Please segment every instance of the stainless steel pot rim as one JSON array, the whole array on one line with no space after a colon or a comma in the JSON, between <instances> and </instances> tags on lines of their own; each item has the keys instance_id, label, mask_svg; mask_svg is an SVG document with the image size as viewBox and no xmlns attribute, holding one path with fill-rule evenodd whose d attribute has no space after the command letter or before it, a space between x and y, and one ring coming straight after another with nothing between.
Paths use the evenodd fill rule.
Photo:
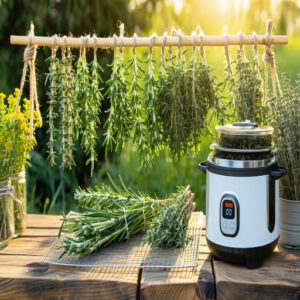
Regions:
<instances>
[{"instance_id":1,"label":"stainless steel pot rim","mask_svg":"<svg viewBox=\"0 0 300 300\"><path fill-rule=\"evenodd\" d=\"M268 148L256 149L242 149L228 148L222 147L215 143L214 143L210 145L210 148L213 150L218 150L226 152L243 153L254 153L275 151L277 149L273 146Z\"/></svg>"},{"instance_id":2,"label":"stainless steel pot rim","mask_svg":"<svg viewBox=\"0 0 300 300\"><path fill-rule=\"evenodd\" d=\"M208 157L208 162L218 166L232 168L258 168L267 167L273 165L277 162L277 161L274 155L271 159L257 160L232 160L213 157L210 154Z\"/></svg>"}]
</instances>

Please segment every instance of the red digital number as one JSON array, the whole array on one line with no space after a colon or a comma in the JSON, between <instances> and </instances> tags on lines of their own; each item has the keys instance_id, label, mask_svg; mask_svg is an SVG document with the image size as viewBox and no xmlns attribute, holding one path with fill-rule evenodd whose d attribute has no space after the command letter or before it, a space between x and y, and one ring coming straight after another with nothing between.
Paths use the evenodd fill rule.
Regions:
<instances>
[{"instance_id":1,"label":"red digital number","mask_svg":"<svg viewBox=\"0 0 300 300\"><path fill-rule=\"evenodd\" d=\"M233 203L230 201L225 201L225 203L224 203L226 208L233 208Z\"/></svg>"}]
</instances>

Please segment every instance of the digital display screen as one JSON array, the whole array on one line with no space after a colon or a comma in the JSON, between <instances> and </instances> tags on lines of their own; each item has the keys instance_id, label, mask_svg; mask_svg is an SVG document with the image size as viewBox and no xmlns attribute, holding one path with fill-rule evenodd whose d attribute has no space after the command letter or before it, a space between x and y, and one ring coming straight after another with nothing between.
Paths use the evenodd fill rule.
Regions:
<instances>
[{"instance_id":1,"label":"digital display screen","mask_svg":"<svg viewBox=\"0 0 300 300\"><path fill-rule=\"evenodd\" d=\"M235 215L235 211L234 202L231 200L224 200L223 203L223 208L222 210L223 218L228 219L234 219Z\"/></svg>"}]
</instances>

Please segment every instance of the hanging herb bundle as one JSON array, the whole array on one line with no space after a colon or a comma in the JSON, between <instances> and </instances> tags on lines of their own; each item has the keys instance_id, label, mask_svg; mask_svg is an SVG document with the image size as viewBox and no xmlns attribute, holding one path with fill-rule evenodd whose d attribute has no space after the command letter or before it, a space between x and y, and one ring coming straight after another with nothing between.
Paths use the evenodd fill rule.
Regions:
<instances>
[{"instance_id":1,"label":"hanging herb bundle","mask_svg":"<svg viewBox=\"0 0 300 300\"><path fill-rule=\"evenodd\" d=\"M51 52L49 71L47 78L49 78L50 84L50 88L48 94L49 99L48 104L49 104L48 113L48 120L49 128L47 132L49 134L48 149L49 147L48 154L48 158L50 161L50 165L52 166L56 165L56 158L57 154L55 150L55 145L57 137L57 130L55 127L55 122L57 117L56 106L57 108L58 89L58 85L60 81L59 78L59 60L56 55L57 49L55 46L53 46Z\"/></svg>"},{"instance_id":2,"label":"hanging herb bundle","mask_svg":"<svg viewBox=\"0 0 300 300\"><path fill-rule=\"evenodd\" d=\"M262 108L262 99L263 95L262 88L262 81L259 74L259 69L257 59L256 57L251 64L247 59L243 50L242 46L238 49L237 56L235 81L234 92L233 90L234 97L234 101L236 116L239 121L250 120L259 124L263 123Z\"/></svg>"},{"instance_id":3,"label":"hanging herb bundle","mask_svg":"<svg viewBox=\"0 0 300 300\"><path fill-rule=\"evenodd\" d=\"M159 114L163 127L163 137L166 143L168 143L172 156L177 156L179 159L181 153L196 152L198 151L204 128L207 128L207 115L210 108L218 108L218 97L217 86L211 68L207 64L205 60L203 48L201 48L201 61L196 60L195 46L191 63L187 64L181 55L180 46L180 41L178 49L177 61L175 64L172 59L166 66L165 71L160 74L158 96L160 104Z\"/></svg>"},{"instance_id":4,"label":"hanging herb bundle","mask_svg":"<svg viewBox=\"0 0 300 300\"><path fill-rule=\"evenodd\" d=\"M130 136L131 128L131 112L127 95L127 88L125 76L126 72L126 67L124 61L123 54L121 46L118 53L115 44L114 51L114 58L112 66L112 73L110 78L107 82L108 86L107 94L110 100L110 109L108 110L109 114L108 118L105 123L106 130L104 144L106 146L106 150L113 150L114 146L116 151L121 151L125 143ZM114 36L115 40L116 45L116 36Z\"/></svg>"},{"instance_id":5,"label":"hanging herb bundle","mask_svg":"<svg viewBox=\"0 0 300 300\"><path fill-rule=\"evenodd\" d=\"M144 79L145 83L144 90L144 99L146 110L146 126L148 131L149 159L153 157L161 141L161 136L160 132L161 132L159 124L158 116L157 111L158 113L158 96L157 98L158 88L157 90L158 83L155 77L154 60L153 62L152 46L155 39L155 34L151 38L151 44L149 49L148 60L147 62L148 66Z\"/></svg>"},{"instance_id":6,"label":"hanging herb bundle","mask_svg":"<svg viewBox=\"0 0 300 300\"><path fill-rule=\"evenodd\" d=\"M147 136L147 130L145 120L145 110L143 101L142 96L143 90L140 84L140 81L143 76L143 71L140 65L141 61L137 58L135 46L134 44L133 48L133 58L129 61L128 68L130 72L131 76L130 81L130 86L128 92L128 99L130 100L130 104L132 116L132 122L133 140L138 146L140 158L140 163L143 165L149 165L151 162L149 154L149 149L147 143L149 136ZM136 39L136 33L134 36L134 43Z\"/></svg>"},{"instance_id":7,"label":"hanging herb bundle","mask_svg":"<svg viewBox=\"0 0 300 300\"><path fill-rule=\"evenodd\" d=\"M177 193L173 194L172 201L160 209L154 219L151 220L148 229L144 238L144 241L152 247L161 247L165 248L176 247L182 247L186 246L191 239L191 237L187 236L187 232L188 222L190 218L191 214L195 207L194 199L194 195L190 190L189 186L185 188L179 188Z\"/></svg>"},{"instance_id":8,"label":"hanging herb bundle","mask_svg":"<svg viewBox=\"0 0 300 300\"><path fill-rule=\"evenodd\" d=\"M73 157L74 141L74 119L73 104L74 78L72 62L72 56L70 48L67 49L63 48L62 51L62 56L60 64L60 80L59 85L60 103L61 129L60 133L61 135L61 147L62 167L70 169L76 164Z\"/></svg>"},{"instance_id":9,"label":"hanging herb bundle","mask_svg":"<svg viewBox=\"0 0 300 300\"><path fill-rule=\"evenodd\" d=\"M198 61L196 54L195 45L193 48L193 55L190 63L188 67L186 79L187 79L187 88L192 92L191 99L190 110L189 115L191 115L190 124L190 140L189 145L196 153L199 149L199 146L201 142L201 136L203 135L204 131L209 133L208 124L209 126L208 116L209 110L213 108L213 113L216 113L217 118L220 114L219 101L219 95L217 85L210 65L208 65L205 56L205 52L203 46L200 46L200 58ZM200 32L200 38L202 39L204 33ZM191 35L195 37L195 33Z\"/></svg>"},{"instance_id":10,"label":"hanging herb bundle","mask_svg":"<svg viewBox=\"0 0 300 300\"><path fill-rule=\"evenodd\" d=\"M182 198L182 201L187 201L189 193L180 188L177 193L173 194L168 198L163 200L154 199L140 192L136 193L122 185L118 186L112 183L112 186L103 185L93 190L77 190L75 198L84 212L65 217L60 231L67 234L63 241L64 254L72 254L79 258L87 255L107 246L113 242L128 239L134 235L144 230L149 221L154 217L161 207L169 203L173 203L176 199Z\"/></svg>"},{"instance_id":11,"label":"hanging herb bundle","mask_svg":"<svg viewBox=\"0 0 300 300\"><path fill-rule=\"evenodd\" d=\"M102 91L103 89L98 85L102 83L101 72L102 74L103 70L97 60L97 49L98 48L94 47L94 56L91 65L90 87L89 96L85 103L84 112L84 122L82 138L82 144L86 154L90 157L87 163L91 163L91 176L93 173L95 161L97 160L97 153L95 149L97 142L97 129L100 122L101 105L103 98Z\"/></svg>"}]
</instances>

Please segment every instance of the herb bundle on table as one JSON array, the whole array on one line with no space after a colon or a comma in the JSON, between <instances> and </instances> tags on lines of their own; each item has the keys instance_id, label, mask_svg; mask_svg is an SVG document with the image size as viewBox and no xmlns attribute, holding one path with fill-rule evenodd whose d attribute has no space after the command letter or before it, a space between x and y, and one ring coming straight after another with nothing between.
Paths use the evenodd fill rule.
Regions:
<instances>
[{"instance_id":1,"label":"herb bundle on table","mask_svg":"<svg viewBox=\"0 0 300 300\"><path fill-rule=\"evenodd\" d=\"M118 186L112 182L112 186L103 185L93 190L83 190L79 189L75 194L75 198L78 202L82 212L77 214L64 217L61 232L67 234L63 241L63 254L72 254L79 258L87 255L107 246L113 242L125 240L141 232L146 229L149 223L157 214L157 218L150 226L152 234L145 240L153 246L172 247L172 246L179 247L186 245L189 237L186 237L187 223L191 213L194 208L193 197L189 187L185 189L179 187L177 192L162 200L158 200L140 192L135 192L129 189L122 183L122 186ZM173 211L172 215L174 219L168 221L172 226L168 228L162 228L156 224L157 220L164 220L165 212L158 214L161 209L170 206L169 210ZM154 246L153 240L153 236L159 240ZM156 235L159 230L162 234L160 237ZM177 226L177 235L174 235L174 230Z\"/></svg>"}]
</instances>

